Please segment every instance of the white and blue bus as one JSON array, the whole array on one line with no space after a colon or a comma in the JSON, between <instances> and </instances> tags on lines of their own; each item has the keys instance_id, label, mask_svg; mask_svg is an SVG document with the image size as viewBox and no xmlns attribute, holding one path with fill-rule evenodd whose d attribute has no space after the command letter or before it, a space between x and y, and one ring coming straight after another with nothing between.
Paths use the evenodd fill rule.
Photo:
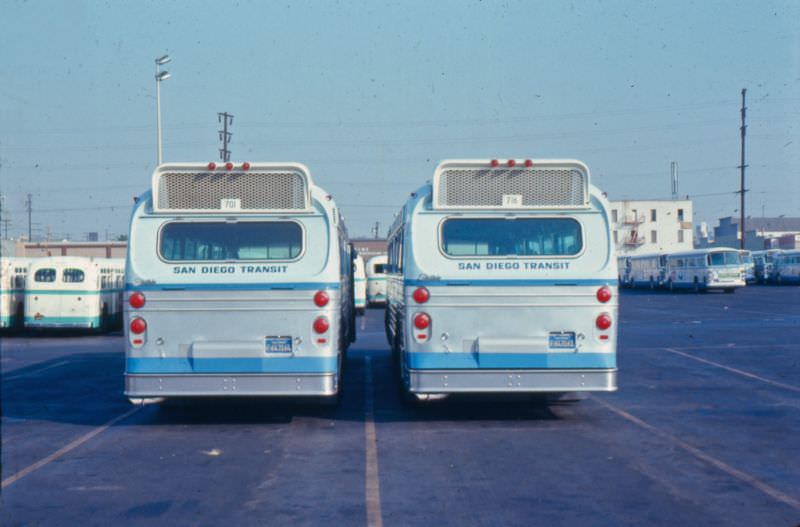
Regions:
<instances>
[{"instance_id":1,"label":"white and blue bus","mask_svg":"<svg viewBox=\"0 0 800 527\"><path fill-rule=\"evenodd\" d=\"M633 255L628 257L628 265L627 280L630 287L646 288L655 289L660 287L665 284L666 262L666 254L654 253L653 254Z\"/></svg>"},{"instance_id":2,"label":"white and blue bus","mask_svg":"<svg viewBox=\"0 0 800 527\"><path fill-rule=\"evenodd\" d=\"M744 272L745 281L748 285L756 282L755 263L751 251L747 250L739 250L740 257L742 262L742 268Z\"/></svg>"},{"instance_id":3,"label":"white and blue bus","mask_svg":"<svg viewBox=\"0 0 800 527\"><path fill-rule=\"evenodd\" d=\"M800 250L784 250L774 256L771 281L778 284L791 283L791 284L800 283Z\"/></svg>"},{"instance_id":4,"label":"white and blue bus","mask_svg":"<svg viewBox=\"0 0 800 527\"><path fill-rule=\"evenodd\" d=\"M420 398L451 393L614 391L617 386L617 261L611 240L608 201L590 182L589 170L582 162L571 160L505 160L444 160L436 169L433 179L410 196L389 232L386 331L404 390Z\"/></svg>"},{"instance_id":5,"label":"white and blue bus","mask_svg":"<svg viewBox=\"0 0 800 527\"><path fill-rule=\"evenodd\" d=\"M358 254L354 261L354 302L357 314L363 314L366 308L366 278L364 258Z\"/></svg>"},{"instance_id":6,"label":"white and blue bus","mask_svg":"<svg viewBox=\"0 0 800 527\"><path fill-rule=\"evenodd\" d=\"M386 279L387 255L377 255L369 259L366 263L366 301L369 306L385 305L386 301Z\"/></svg>"},{"instance_id":7,"label":"white and blue bus","mask_svg":"<svg viewBox=\"0 0 800 527\"><path fill-rule=\"evenodd\" d=\"M722 290L727 293L732 293L738 288L745 286L745 272L742 266L741 258L738 250L726 248L707 248L666 254L665 273L666 277L664 285L670 290L681 288L691 289L695 291Z\"/></svg>"},{"instance_id":8,"label":"white and blue bus","mask_svg":"<svg viewBox=\"0 0 800 527\"><path fill-rule=\"evenodd\" d=\"M121 322L124 261L119 259L94 258L75 256L32 258L27 271L24 306L25 314L25 327L32 329L90 329L101 331L115 329Z\"/></svg>"},{"instance_id":9,"label":"white and blue bus","mask_svg":"<svg viewBox=\"0 0 800 527\"><path fill-rule=\"evenodd\" d=\"M2 257L0 261L0 330L21 330L24 326L24 299L25 281L27 273L28 260L15 257Z\"/></svg>"},{"instance_id":10,"label":"white and blue bus","mask_svg":"<svg viewBox=\"0 0 800 527\"><path fill-rule=\"evenodd\" d=\"M306 166L297 163L209 164L177 163L158 166L152 177L152 189L139 197L131 218L126 275L126 395L132 399L178 396L318 396L335 403L341 387L341 373L347 347L355 338L352 261L352 251L340 211L330 195L314 184Z\"/></svg>"}]
</instances>

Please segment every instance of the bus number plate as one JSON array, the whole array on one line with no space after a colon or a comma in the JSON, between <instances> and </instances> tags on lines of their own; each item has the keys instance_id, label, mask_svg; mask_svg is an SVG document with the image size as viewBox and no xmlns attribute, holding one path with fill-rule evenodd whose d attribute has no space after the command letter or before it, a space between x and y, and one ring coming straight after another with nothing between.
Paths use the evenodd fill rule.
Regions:
<instances>
[{"instance_id":1,"label":"bus number plate","mask_svg":"<svg viewBox=\"0 0 800 527\"><path fill-rule=\"evenodd\" d=\"M292 353L292 337L265 337L265 351L268 353Z\"/></svg>"},{"instance_id":2,"label":"bus number plate","mask_svg":"<svg viewBox=\"0 0 800 527\"><path fill-rule=\"evenodd\" d=\"M575 341L575 333L569 332L565 332L561 333L549 333L549 347L552 349L575 349L576 346Z\"/></svg>"}]
</instances>

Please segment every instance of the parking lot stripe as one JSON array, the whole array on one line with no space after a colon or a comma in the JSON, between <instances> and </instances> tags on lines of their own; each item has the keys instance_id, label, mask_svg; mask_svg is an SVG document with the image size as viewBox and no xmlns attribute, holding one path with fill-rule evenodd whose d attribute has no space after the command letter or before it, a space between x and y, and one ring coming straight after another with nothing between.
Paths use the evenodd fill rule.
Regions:
<instances>
[{"instance_id":1,"label":"parking lot stripe","mask_svg":"<svg viewBox=\"0 0 800 527\"><path fill-rule=\"evenodd\" d=\"M5 381L15 380L36 375L46 370L57 367L62 366L70 362L65 360L39 368L33 371L30 371L18 374L11 372L7 375L3 377Z\"/></svg>"},{"instance_id":2,"label":"parking lot stripe","mask_svg":"<svg viewBox=\"0 0 800 527\"><path fill-rule=\"evenodd\" d=\"M123 414L119 415L102 425L97 427L44 458L28 466L3 480L0 485L0 489L4 489L31 473L61 457L90 440L110 427L139 411L143 406L139 405L132 408Z\"/></svg>"},{"instance_id":3,"label":"parking lot stripe","mask_svg":"<svg viewBox=\"0 0 800 527\"><path fill-rule=\"evenodd\" d=\"M760 381L773 386L796 392L800 392L800 387L790 385L768 379L749 372L728 366L684 352L671 348L661 348L666 351L703 363L710 365L753 379Z\"/></svg>"},{"instance_id":4,"label":"parking lot stripe","mask_svg":"<svg viewBox=\"0 0 800 527\"><path fill-rule=\"evenodd\" d=\"M701 460L717 468L723 472L759 490L768 496L800 511L800 501L782 492L757 478L718 459L706 453L678 438L650 424L594 395L589 395L590 398L613 413L692 455Z\"/></svg>"},{"instance_id":5,"label":"parking lot stripe","mask_svg":"<svg viewBox=\"0 0 800 527\"><path fill-rule=\"evenodd\" d=\"M374 419L374 403L372 361L371 357L367 356L365 360L365 417L366 461L365 487L367 522L367 527L382 527L382 516L381 507L376 434Z\"/></svg>"}]
</instances>

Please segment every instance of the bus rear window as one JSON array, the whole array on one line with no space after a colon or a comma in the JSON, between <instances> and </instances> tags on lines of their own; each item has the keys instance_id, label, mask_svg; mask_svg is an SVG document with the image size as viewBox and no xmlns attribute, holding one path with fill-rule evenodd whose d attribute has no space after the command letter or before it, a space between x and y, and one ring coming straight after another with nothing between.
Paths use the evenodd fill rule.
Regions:
<instances>
[{"instance_id":1,"label":"bus rear window","mask_svg":"<svg viewBox=\"0 0 800 527\"><path fill-rule=\"evenodd\" d=\"M582 236L580 224L576 220L569 218L519 218L515 219L495 218L454 218L445 220L441 233L441 243L443 251L448 255L458 257L491 256L570 256L578 254L582 249Z\"/></svg>"},{"instance_id":2,"label":"bus rear window","mask_svg":"<svg viewBox=\"0 0 800 527\"><path fill-rule=\"evenodd\" d=\"M34 281L39 282L54 282L56 277L56 270L53 268L43 268L37 270L34 275Z\"/></svg>"},{"instance_id":3,"label":"bus rear window","mask_svg":"<svg viewBox=\"0 0 800 527\"><path fill-rule=\"evenodd\" d=\"M63 270L63 283L80 283L84 281L85 276L83 271L79 269L72 268L68 268Z\"/></svg>"},{"instance_id":4,"label":"bus rear window","mask_svg":"<svg viewBox=\"0 0 800 527\"><path fill-rule=\"evenodd\" d=\"M712 253L708 255L709 265L737 265L741 263L740 261L739 254L734 252L718 252L716 253Z\"/></svg>"},{"instance_id":5,"label":"bus rear window","mask_svg":"<svg viewBox=\"0 0 800 527\"><path fill-rule=\"evenodd\" d=\"M165 225L161 232L159 250L162 258L168 261L219 261L242 260L293 260L301 254L303 238L301 226L294 222L246 222L234 223L212 222L173 222Z\"/></svg>"}]
</instances>

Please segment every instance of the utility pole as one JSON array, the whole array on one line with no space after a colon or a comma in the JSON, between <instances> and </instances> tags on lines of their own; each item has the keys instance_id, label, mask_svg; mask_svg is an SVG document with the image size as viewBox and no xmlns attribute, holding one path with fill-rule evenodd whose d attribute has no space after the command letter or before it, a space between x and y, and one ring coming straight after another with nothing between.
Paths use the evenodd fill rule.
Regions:
<instances>
[{"instance_id":1,"label":"utility pole","mask_svg":"<svg viewBox=\"0 0 800 527\"><path fill-rule=\"evenodd\" d=\"M32 194L28 192L27 196L26 203L25 203L28 215L28 242L32 241Z\"/></svg>"},{"instance_id":2,"label":"utility pole","mask_svg":"<svg viewBox=\"0 0 800 527\"><path fill-rule=\"evenodd\" d=\"M373 237L376 239L380 238L379 237L379 232L380 224L381 223L376 221L374 225L372 230L373 232Z\"/></svg>"},{"instance_id":3,"label":"utility pole","mask_svg":"<svg viewBox=\"0 0 800 527\"><path fill-rule=\"evenodd\" d=\"M745 146L746 126L745 122L746 118L746 108L745 104L746 88L741 89L742 100L741 113L741 125L740 129L741 135L741 162L738 168L740 168L740 231L741 235L740 244L740 249L745 249L745 195L746 191L745 186L745 168L748 166L745 162Z\"/></svg>"},{"instance_id":4,"label":"utility pole","mask_svg":"<svg viewBox=\"0 0 800 527\"><path fill-rule=\"evenodd\" d=\"M228 132L228 125L232 126L233 118L234 116L225 112L218 113L218 122L223 123L223 130L219 130L219 137L222 142L222 148L219 149L220 155L220 159L224 162L228 162L230 159L230 150L227 148L232 136L232 132Z\"/></svg>"}]
</instances>

